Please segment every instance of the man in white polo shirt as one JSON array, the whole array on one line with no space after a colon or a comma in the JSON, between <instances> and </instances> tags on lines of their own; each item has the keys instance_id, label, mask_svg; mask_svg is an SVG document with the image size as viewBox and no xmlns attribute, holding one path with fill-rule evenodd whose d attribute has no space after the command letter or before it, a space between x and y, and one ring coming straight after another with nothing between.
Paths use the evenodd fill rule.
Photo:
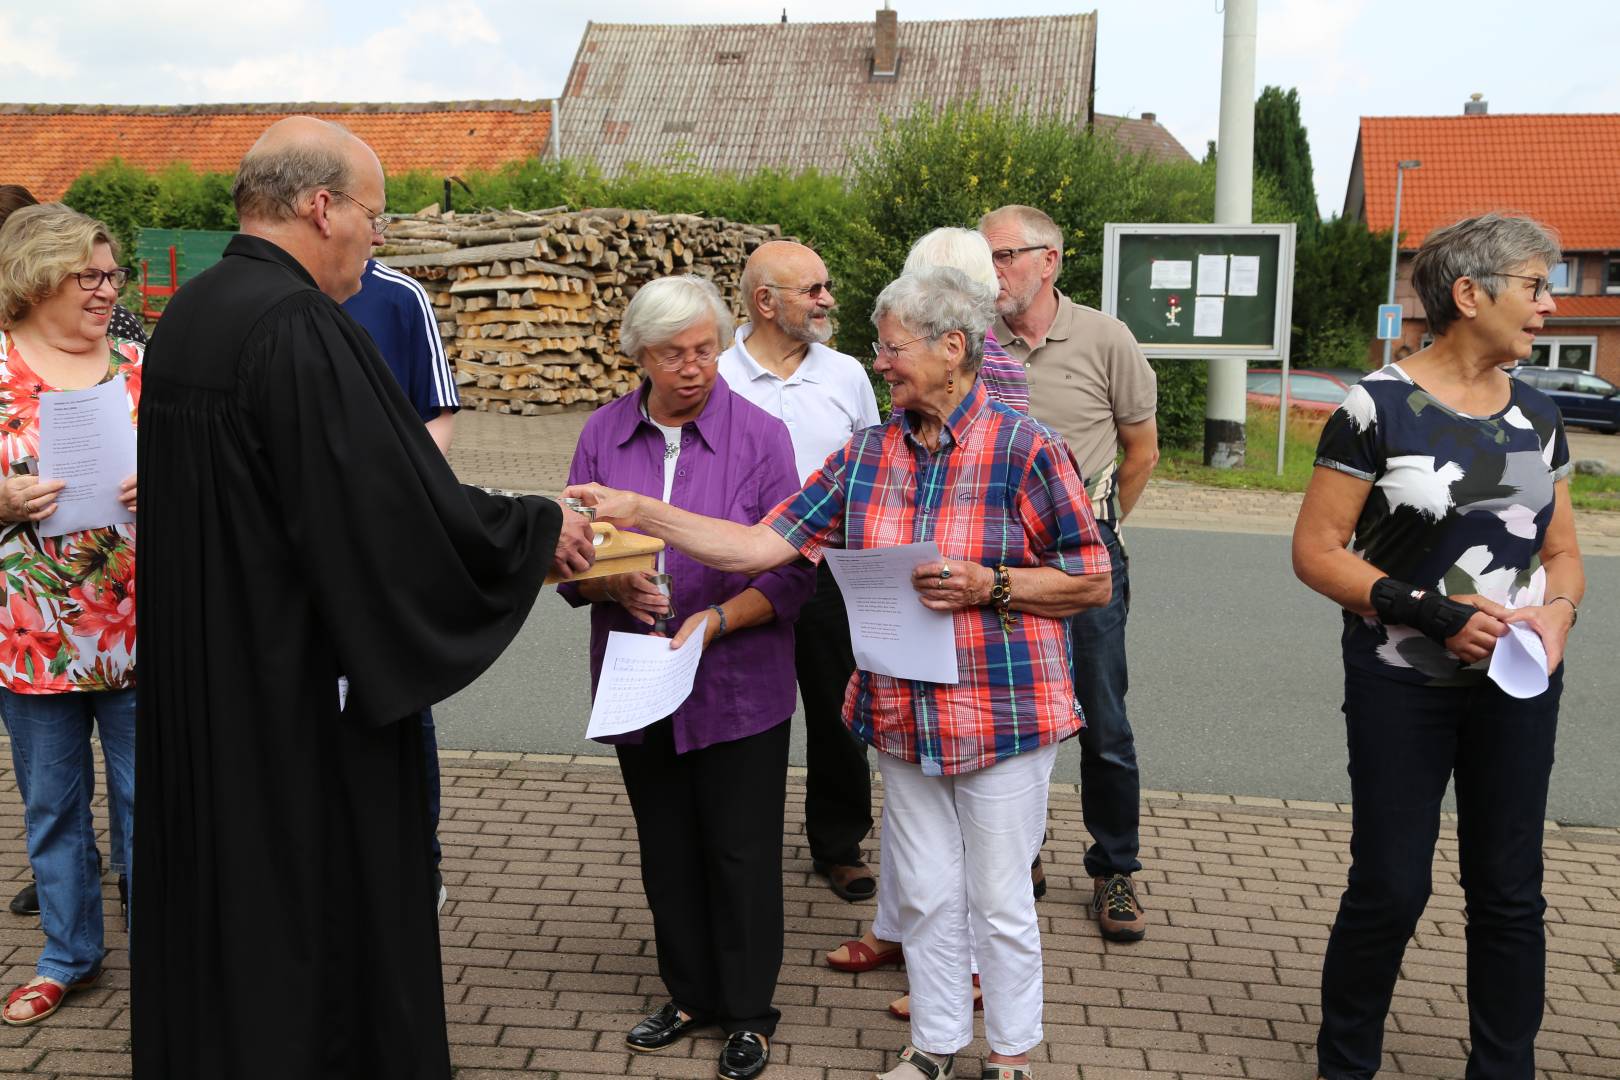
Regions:
<instances>
[{"instance_id":1,"label":"man in white polo shirt","mask_svg":"<svg viewBox=\"0 0 1620 1080\"><path fill-rule=\"evenodd\" d=\"M829 454L844 445L855 431L880 423L876 399L862 363L828 347L835 303L826 266L811 248L793 242L774 241L759 247L749 258L740 281L751 322L738 330L733 346L720 356L718 372L732 390L781 420L789 430L801 483L820 468ZM876 879L862 860L861 844L872 829L870 777L865 749L845 728L841 717L844 690L855 667L842 597L825 563L818 570L816 593L800 612L796 636L796 671L806 716L807 766L806 831L816 872L826 876L834 893L849 901L866 900L876 893Z\"/></svg>"}]
</instances>

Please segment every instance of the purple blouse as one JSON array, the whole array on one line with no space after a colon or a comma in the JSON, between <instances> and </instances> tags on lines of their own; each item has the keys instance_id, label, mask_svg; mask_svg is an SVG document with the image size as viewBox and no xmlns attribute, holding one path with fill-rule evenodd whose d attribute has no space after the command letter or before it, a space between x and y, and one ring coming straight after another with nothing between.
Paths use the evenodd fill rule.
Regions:
<instances>
[{"instance_id":1,"label":"purple blouse","mask_svg":"<svg viewBox=\"0 0 1620 1080\"><path fill-rule=\"evenodd\" d=\"M665 571L671 575L677 627L692 613L726 601L752 586L760 590L773 605L777 618L761 626L734 631L711 642L700 661L692 694L672 716L677 754L760 733L788 720L795 707L794 619L814 588L814 569L802 560L752 578L708 568L673 549L665 550ZM791 442L785 424L733 392L718 375L706 405L696 420L686 423L669 503L692 512L751 525L800 489ZM664 435L641 414L643 391L617 399L594 412L581 433L568 476L568 484L595 482L657 498L663 493ZM594 695L610 631L651 632L616 603L595 603L591 612L591 681ZM575 585L564 583L558 591L573 606L586 604ZM602 741L639 744L640 732Z\"/></svg>"}]
</instances>

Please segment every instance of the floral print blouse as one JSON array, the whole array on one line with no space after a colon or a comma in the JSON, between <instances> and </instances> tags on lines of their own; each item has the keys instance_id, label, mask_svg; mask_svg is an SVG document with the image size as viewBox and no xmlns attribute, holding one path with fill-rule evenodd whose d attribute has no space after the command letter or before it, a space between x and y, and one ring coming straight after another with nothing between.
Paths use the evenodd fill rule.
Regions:
<instances>
[{"instance_id":1,"label":"floral print blouse","mask_svg":"<svg viewBox=\"0 0 1620 1080\"><path fill-rule=\"evenodd\" d=\"M0 685L18 694L130 689L135 686L135 525L123 524L41 539L32 522L0 524ZM39 394L54 389L30 368L9 334L0 330L0 467L9 477L13 463L39 454ZM111 355L107 378L125 378L133 425L140 393L142 347L131 341L110 338Z\"/></svg>"}]
</instances>

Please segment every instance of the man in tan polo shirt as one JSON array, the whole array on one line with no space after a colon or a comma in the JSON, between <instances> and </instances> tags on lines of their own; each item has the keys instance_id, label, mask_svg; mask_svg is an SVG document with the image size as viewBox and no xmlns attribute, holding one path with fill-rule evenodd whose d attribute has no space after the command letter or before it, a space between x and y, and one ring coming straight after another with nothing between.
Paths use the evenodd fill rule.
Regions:
<instances>
[{"instance_id":1,"label":"man in tan polo shirt","mask_svg":"<svg viewBox=\"0 0 1620 1080\"><path fill-rule=\"evenodd\" d=\"M1054 287L1063 252L1062 232L1048 215L1033 207L1010 205L983 216L978 227L990 245L1000 286L994 334L1007 352L1026 366L1031 414L1066 439L1080 467L1095 514L1113 560L1113 596L1108 604L1071 618L1075 689L1087 722L1080 736L1082 803L1085 822L1094 840L1084 858L1094 886L1091 911L1106 939L1129 942L1143 939L1146 922L1131 877L1138 870L1140 786L1133 735L1126 714L1127 671L1125 634L1130 592L1126 558L1116 531L1141 494L1158 459L1155 374L1129 331L1117 320L1071 301Z\"/></svg>"}]
</instances>

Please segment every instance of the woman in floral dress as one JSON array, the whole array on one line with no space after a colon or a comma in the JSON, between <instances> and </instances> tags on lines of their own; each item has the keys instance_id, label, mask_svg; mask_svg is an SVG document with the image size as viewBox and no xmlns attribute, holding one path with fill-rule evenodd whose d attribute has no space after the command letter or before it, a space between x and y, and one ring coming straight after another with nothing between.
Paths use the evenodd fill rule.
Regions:
<instances>
[{"instance_id":1,"label":"woman in floral dress","mask_svg":"<svg viewBox=\"0 0 1620 1080\"><path fill-rule=\"evenodd\" d=\"M117 265L114 242L105 226L56 203L20 209L0 229L0 465L6 473L0 488L0 704L26 806L29 857L38 885L44 942L33 980L8 994L0 1018L12 1025L35 1023L57 1010L67 992L90 985L100 974L104 949L98 856L91 812L94 777L90 735L97 726L107 765L110 812L122 816L113 863L128 866L134 782L135 680L134 526L126 523L42 538L40 525L56 512L64 481L39 481L31 466L39 451L39 406L43 392L84 389L115 378L125 385L133 425L140 387L141 346L108 336L108 321L130 271ZM123 482L119 500L133 511L137 488L133 474Z\"/></svg>"}]
</instances>

